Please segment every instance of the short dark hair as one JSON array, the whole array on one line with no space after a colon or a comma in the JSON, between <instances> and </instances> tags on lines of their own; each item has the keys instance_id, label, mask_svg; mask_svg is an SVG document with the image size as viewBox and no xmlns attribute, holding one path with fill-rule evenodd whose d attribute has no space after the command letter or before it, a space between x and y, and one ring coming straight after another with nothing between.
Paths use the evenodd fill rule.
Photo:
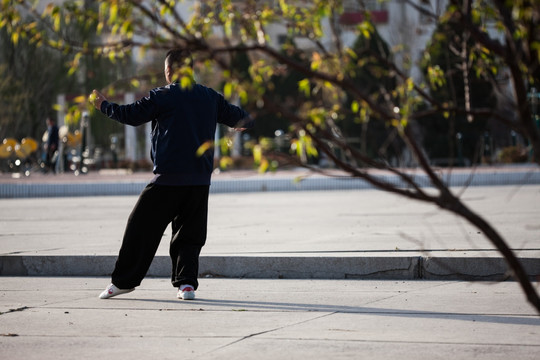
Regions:
<instances>
[{"instance_id":1,"label":"short dark hair","mask_svg":"<svg viewBox=\"0 0 540 360\"><path fill-rule=\"evenodd\" d=\"M167 66L171 67L171 69L175 70L183 66L187 65L191 67L193 65L193 61L191 52L186 49L176 48L168 51L165 58L165 62Z\"/></svg>"}]
</instances>

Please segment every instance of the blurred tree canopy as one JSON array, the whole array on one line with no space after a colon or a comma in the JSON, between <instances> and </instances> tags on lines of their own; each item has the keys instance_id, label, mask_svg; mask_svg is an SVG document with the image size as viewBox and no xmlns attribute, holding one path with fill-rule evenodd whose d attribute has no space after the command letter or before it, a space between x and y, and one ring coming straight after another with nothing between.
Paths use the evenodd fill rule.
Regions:
<instances>
[{"instance_id":1,"label":"blurred tree canopy","mask_svg":"<svg viewBox=\"0 0 540 360\"><path fill-rule=\"evenodd\" d=\"M377 29L373 28L372 33L366 37L364 33L359 34L349 53L353 59L359 60L347 63L347 70L353 82L361 85L367 94L372 94L373 101L384 107L388 97L396 88L396 79L392 74L392 69L386 65L393 62L393 56L388 45L381 37ZM380 119L377 113L372 113L368 106L360 106L355 95L347 92L344 108L348 110L343 118L338 124L347 138L356 139L357 146L365 156L372 158L380 158L388 160L398 158L403 147L402 143L396 133L396 129ZM398 164L402 166L409 164Z\"/></svg>"},{"instance_id":2,"label":"blurred tree canopy","mask_svg":"<svg viewBox=\"0 0 540 360\"><path fill-rule=\"evenodd\" d=\"M95 28L81 22L75 22L58 17L51 30L51 24L45 16L52 6L45 7L44 18L38 17L38 10L25 2L9 1L2 3L0 38L1 51L0 56L0 92L3 111L0 115L0 138L13 137L18 139L29 136L39 140L46 128L45 120L48 116L56 120L57 96L62 94L67 96L67 108L66 125L76 129L81 116L82 104L86 104L86 93L94 88L112 85L119 91L129 86L129 80L132 75L132 58L111 59L73 51L56 43L51 39L42 41L59 26L59 37L67 36L74 42L88 42L94 37ZM112 130L115 126L109 122L102 122L98 119L93 126L97 129L104 127ZM74 10L75 3L66 2L65 7ZM82 11L79 16L85 16Z\"/></svg>"},{"instance_id":3,"label":"blurred tree canopy","mask_svg":"<svg viewBox=\"0 0 540 360\"><path fill-rule=\"evenodd\" d=\"M450 0L447 11L440 15L409 0L404 2L436 23L437 28L423 65L425 81L415 81L392 59L392 51L379 36L368 8L360 8L364 20L350 30L358 38L349 48L341 39L340 15L345 11L343 1L254 1L145 1L119 0L98 3L85 1L43 2L5 0L1 4L0 26L16 48L28 44L42 52L57 49L63 58L59 60L60 74L65 63L69 64L68 74L77 74L79 89L86 93L93 87L107 87L111 94L134 69L129 63L134 49L143 57L147 52L162 51L174 47L188 47L213 80L220 79L225 97L238 99L245 106L258 108L257 114L282 124L278 128L297 122L283 114L291 112L307 123L318 126L323 124L342 137L355 139L362 152L387 161L401 153L402 145L395 136L418 121L427 133L424 144L433 146L433 156L454 155L442 148L453 148L451 138L462 125L482 129L487 118L503 122L526 138L536 153L540 147L540 136L528 100L528 90L539 81L539 58L538 2L521 0L510 3L503 0ZM504 71L511 81L513 93L499 93L515 116L510 119L495 109L492 95L496 78ZM286 42L272 37L272 28L281 27L286 34ZM264 123L254 136L271 136L272 129ZM448 139L437 139L432 133L443 129ZM141 81L135 79L128 86L141 86ZM465 143L466 154L475 146ZM239 54L243 54L242 64L238 65ZM366 136L368 130L376 136ZM389 156L386 149L394 149Z\"/></svg>"},{"instance_id":4,"label":"blurred tree canopy","mask_svg":"<svg viewBox=\"0 0 540 360\"><path fill-rule=\"evenodd\" d=\"M437 102L442 103L446 102L460 109L499 109L496 93L498 73L503 70L502 65L492 55L481 48L477 49L477 45L475 41L465 30L456 13L450 15L448 21L439 23L426 50L422 66L425 78L430 79L430 72L438 71L444 74L444 78L432 79L430 85L430 94ZM436 113L418 120L424 131L423 144L431 158L446 158L455 159L454 165L458 165L464 159L469 159L471 163L478 163L484 136L489 134L488 120L493 116L488 112L474 116L466 112L455 112L451 113ZM469 69L466 74L462 69ZM461 153L457 155L459 146ZM511 133L508 128L507 134Z\"/></svg>"},{"instance_id":5,"label":"blurred tree canopy","mask_svg":"<svg viewBox=\"0 0 540 360\"><path fill-rule=\"evenodd\" d=\"M40 139L46 127L45 120L48 116L54 117L54 112L51 105L56 103L56 94L69 89L72 81L66 77L68 67L65 62L67 58L58 52L47 48L31 46L26 39L22 39L15 45L3 28L0 32L0 45L2 49L0 56L0 105L2 110L0 117L0 139L7 137L18 137L31 136ZM58 80L63 78L67 80L63 82Z\"/></svg>"}]
</instances>

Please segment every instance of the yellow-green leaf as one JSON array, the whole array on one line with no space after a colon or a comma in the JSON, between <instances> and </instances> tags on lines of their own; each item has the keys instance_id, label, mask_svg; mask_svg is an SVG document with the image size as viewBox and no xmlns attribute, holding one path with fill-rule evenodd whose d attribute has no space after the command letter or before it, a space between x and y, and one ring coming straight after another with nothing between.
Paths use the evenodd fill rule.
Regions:
<instances>
[{"instance_id":1,"label":"yellow-green leaf","mask_svg":"<svg viewBox=\"0 0 540 360\"><path fill-rule=\"evenodd\" d=\"M230 99L232 95L232 91L233 87L231 83L230 82L226 82L228 83L225 83L223 91L224 93L224 97Z\"/></svg>"},{"instance_id":2,"label":"yellow-green leaf","mask_svg":"<svg viewBox=\"0 0 540 360\"><path fill-rule=\"evenodd\" d=\"M357 101L353 101L351 104L351 110L353 113L357 113L359 110L359 103Z\"/></svg>"},{"instance_id":3,"label":"yellow-green leaf","mask_svg":"<svg viewBox=\"0 0 540 360\"><path fill-rule=\"evenodd\" d=\"M183 89L191 88L193 84L193 78L189 76L182 76L180 80L180 84Z\"/></svg>"},{"instance_id":4,"label":"yellow-green leaf","mask_svg":"<svg viewBox=\"0 0 540 360\"><path fill-rule=\"evenodd\" d=\"M225 169L233 165L233 160L232 158L228 156L223 156L225 157L221 157L220 162L219 161L221 170L222 169Z\"/></svg>"},{"instance_id":5,"label":"yellow-green leaf","mask_svg":"<svg viewBox=\"0 0 540 360\"><path fill-rule=\"evenodd\" d=\"M259 173L264 173L268 170L269 166L269 163L267 159L265 158L263 158L260 164L258 169Z\"/></svg>"},{"instance_id":6,"label":"yellow-green leaf","mask_svg":"<svg viewBox=\"0 0 540 360\"><path fill-rule=\"evenodd\" d=\"M109 15L109 23L111 24L117 20L118 10L118 6L116 3L112 3L110 6Z\"/></svg>"},{"instance_id":7,"label":"yellow-green leaf","mask_svg":"<svg viewBox=\"0 0 540 360\"><path fill-rule=\"evenodd\" d=\"M299 91L303 92L308 98L310 95L311 88L309 79L305 78L307 79L300 80L298 83Z\"/></svg>"},{"instance_id":8,"label":"yellow-green leaf","mask_svg":"<svg viewBox=\"0 0 540 360\"><path fill-rule=\"evenodd\" d=\"M59 13L58 13L54 15L53 27L56 32L60 31L61 19L61 17Z\"/></svg>"},{"instance_id":9,"label":"yellow-green leaf","mask_svg":"<svg viewBox=\"0 0 540 360\"><path fill-rule=\"evenodd\" d=\"M14 32L11 37L13 44L17 45L18 43L19 38L19 34L18 32Z\"/></svg>"},{"instance_id":10,"label":"yellow-green leaf","mask_svg":"<svg viewBox=\"0 0 540 360\"><path fill-rule=\"evenodd\" d=\"M200 157L207 151L213 147L213 142L210 140L209 140L200 145L196 152L196 156L199 157Z\"/></svg>"},{"instance_id":11,"label":"yellow-green leaf","mask_svg":"<svg viewBox=\"0 0 540 360\"><path fill-rule=\"evenodd\" d=\"M241 90L240 90L238 94L240 98L241 104L245 105L248 101L248 93L243 89Z\"/></svg>"},{"instance_id":12,"label":"yellow-green leaf","mask_svg":"<svg viewBox=\"0 0 540 360\"><path fill-rule=\"evenodd\" d=\"M82 95L80 96L78 96L73 99L73 102L78 103L78 104L86 102L86 97Z\"/></svg>"},{"instance_id":13,"label":"yellow-green leaf","mask_svg":"<svg viewBox=\"0 0 540 360\"><path fill-rule=\"evenodd\" d=\"M253 151L252 149L254 162L257 165L261 163L262 159L262 149L261 145L257 144L253 146Z\"/></svg>"}]
</instances>

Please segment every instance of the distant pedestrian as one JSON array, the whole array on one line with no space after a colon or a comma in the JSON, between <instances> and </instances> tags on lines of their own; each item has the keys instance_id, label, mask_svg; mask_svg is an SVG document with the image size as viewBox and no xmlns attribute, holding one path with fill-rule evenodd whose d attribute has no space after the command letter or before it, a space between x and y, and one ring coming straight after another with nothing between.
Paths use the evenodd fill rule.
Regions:
<instances>
[{"instance_id":1,"label":"distant pedestrian","mask_svg":"<svg viewBox=\"0 0 540 360\"><path fill-rule=\"evenodd\" d=\"M222 95L212 89L193 82L191 86L183 88L178 81L178 72L184 65L192 66L191 54L186 50L176 49L168 52L165 59L164 74L168 85L151 90L148 96L128 105L120 105L110 102L97 90L93 90L94 106L110 118L127 125L137 126L152 121L152 154L154 178L142 192L128 219L121 248L112 276L112 283L98 296L103 299L133 291L143 280L151 264L166 227L172 222L172 236L170 244L170 255L172 262L172 285L178 288L178 299L194 299L198 283L199 254L206 241L208 201L210 180L213 169L213 152L210 148L202 154L198 153L205 143L213 142L217 123L241 130L252 127L254 122L244 110L227 102Z\"/></svg>"},{"instance_id":2,"label":"distant pedestrian","mask_svg":"<svg viewBox=\"0 0 540 360\"><path fill-rule=\"evenodd\" d=\"M46 120L47 129L44 135L44 144L43 144L45 159L45 171L52 170L54 173L55 169L55 165L57 157L57 153L59 142L59 131L54 119L50 117L47 117Z\"/></svg>"}]
</instances>

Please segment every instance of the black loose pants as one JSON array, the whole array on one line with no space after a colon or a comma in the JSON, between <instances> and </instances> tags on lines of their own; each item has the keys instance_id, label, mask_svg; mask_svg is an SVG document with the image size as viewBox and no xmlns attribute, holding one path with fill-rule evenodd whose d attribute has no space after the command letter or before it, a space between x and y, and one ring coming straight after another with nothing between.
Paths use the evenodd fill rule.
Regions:
<instances>
[{"instance_id":1,"label":"black loose pants","mask_svg":"<svg viewBox=\"0 0 540 360\"><path fill-rule=\"evenodd\" d=\"M153 184L149 184L142 192L128 220L122 244L112 277L112 283L122 289L128 289L140 285L148 270L155 255L164 232L169 224L172 223L172 236L170 244L170 255L172 262L172 274L171 279L173 286L178 287L183 284L191 284L196 290L198 286L197 278L198 274L199 256L201 249L205 243L207 234L207 222L209 186L168 186Z\"/></svg>"}]
</instances>

